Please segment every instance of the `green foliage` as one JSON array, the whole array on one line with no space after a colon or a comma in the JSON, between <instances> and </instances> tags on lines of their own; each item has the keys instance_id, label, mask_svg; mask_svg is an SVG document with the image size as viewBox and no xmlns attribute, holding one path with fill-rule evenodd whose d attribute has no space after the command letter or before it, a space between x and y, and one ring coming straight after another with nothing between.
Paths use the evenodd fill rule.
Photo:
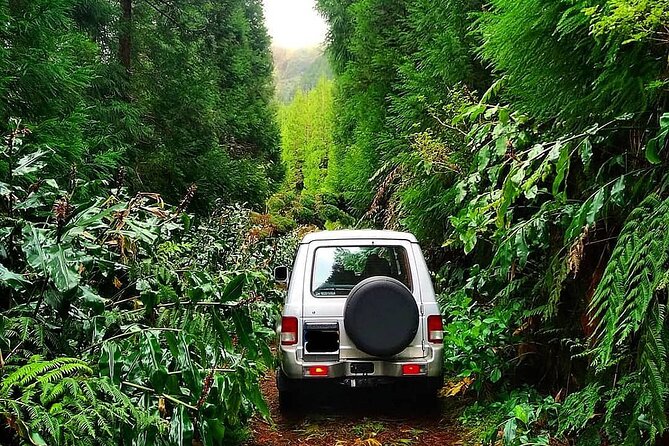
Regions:
<instances>
[{"instance_id":1,"label":"green foliage","mask_svg":"<svg viewBox=\"0 0 669 446\"><path fill-rule=\"evenodd\" d=\"M270 198L267 203L268 211L303 225L317 225L352 226L355 222L346 211L347 206L340 191L341 185L339 175L340 154L334 144L333 137L334 116L333 111L333 95L334 87L332 81L322 78L314 88L306 92L298 91L290 103L282 105L279 111L282 139L282 159L286 169L286 175L281 191Z\"/></svg>"},{"instance_id":2,"label":"green foliage","mask_svg":"<svg viewBox=\"0 0 669 446\"><path fill-rule=\"evenodd\" d=\"M65 176L73 163L80 165L80 169L87 179L95 178L92 172L94 168L102 172L117 157L113 150L95 144L101 134L88 134L86 127L92 120L89 89L95 84L96 63L99 53L95 43L77 29L77 23L70 13L77 3L73 0L41 1L4 2L0 9L3 24L0 33L5 44L0 54L0 64L3 73L0 79L0 93L4 99L0 107L0 129L4 135L13 130L10 118L17 118L36 132L34 143L42 150L49 150L49 170L52 175ZM0 172L6 172L7 165L0 165ZM100 166L91 165L99 160Z\"/></svg>"},{"instance_id":3,"label":"green foliage","mask_svg":"<svg viewBox=\"0 0 669 446\"><path fill-rule=\"evenodd\" d=\"M518 308L483 308L464 293L441 295L439 299L444 313L448 315L449 320L444 329L445 333L444 337L446 374L460 378L468 378L473 381L473 388L480 391L486 383L498 383L503 375L511 370L514 353L513 346L517 338L510 334L513 325L517 318Z\"/></svg>"},{"instance_id":4,"label":"green foliage","mask_svg":"<svg viewBox=\"0 0 669 446\"><path fill-rule=\"evenodd\" d=\"M390 4L373 0L343 2L339 1L319 0L319 7L331 25L329 53L335 73L335 143L336 163L330 163L340 189L358 213L362 214L380 191L375 186L384 181L383 175L394 171L397 155L406 155L408 143L416 134L430 130L437 131L442 112L452 108L452 98L461 97L461 90L485 88L489 85L489 75L480 66L472 49L478 44L469 32L470 14L482 7L479 1L397 1ZM451 146L457 144L460 136L456 131L448 142ZM450 89L459 82L468 83L466 88ZM399 182L399 174L389 188ZM408 168L413 169L414 163L409 163Z\"/></svg>"},{"instance_id":5,"label":"green foliage","mask_svg":"<svg viewBox=\"0 0 669 446\"><path fill-rule=\"evenodd\" d=\"M662 28L669 18L666 2L655 0L611 0L601 5L597 5L585 12L593 18L593 28L596 35L605 37L611 34L623 45L635 42L643 41L652 42L654 38L658 38Z\"/></svg>"},{"instance_id":6,"label":"green foliage","mask_svg":"<svg viewBox=\"0 0 669 446\"><path fill-rule=\"evenodd\" d=\"M136 148L130 152L131 164L137 175L132 184L138 189L156 190L173 202L178 201L192 182L198 184L199 191L193 202L196 209L209 211L218 198L228 202L245 201L255 206L262 204L281 179L279 160L279 131L270 102L272 98L272 63L269 47L270 42L263 24L262 3L257 0L250 1L232 0L228 2L180 0L161 6L159 14L150 4L138 3L135 9L133 68L130 89L139 99L138 106L146 116L143 120L151 132L151 137L142 139Z\"/></svg>"},{"instance_id":7,"label":"green foliage","mask_svg":"<svg viewBox=\"0 0 669 446\"><path fill-rule=\"evenodd\" d=\"M516 415L512 404L491 429L493 442L499 429L508 431L505 443L540 442L563 436L579 439L579 444L651 444L667 429L666 322L666 272L665 221L667 143L666 94L666 1L593 0L548 2L494 0L488 4L460 1L401 1L382 5L374 0L320 1L319 6L331 25L329 54L335 71L334 136L338 185L353 209L373 226L412 231L428 249L430 263L440 272L441 302L446 318L445 337L446 369L462 381L474 379L478 395L526 383L565 399L559 415L555 406L533 418L531 406Z\"/></svg>"},{"instance_id":8,"label":"green foliage","mask_svg":"<svg viewBox=\"0 0 669 446\"><path fill-rule=\"evenodd\" d=\"M385 155L391 156L396 153L396 144L385 127L386 111L385 106L387 97L391 92L392 82L398 75L395 64L403 59L397 45L401 38L398 27L405 13L408 1L383 2L376 0L354 1L326 1L317 2L321 11L331 24L330 45L330 60L336 75L335 115L335 129L334 133L335 153L330 164L336 171L335 176L337 186L360 214L364 213L364 207L373 197L373 185L368 181L382 165Z\"/></svg>"},{"instance_id":9,"label":"green foliage","mask_svg":"<svg viewBox=\"0 0 669 446\"><path fill-rule=\"evenodd\" d=\"M475 426L480 430L483 444L492 445L500 444L512 446L531 445L549 445L551 438L550 432L560 405L550 397L542 397L535 390L528 388L522 388L508 392L502 392L495 401L482 403L476 402L466 409L461 418L463 422Z\"/></svg>"},{"instance_id":10,"label":"green foliage","mask_svg":"<svg viewBox=\"0 0 669 446\"><path fill-rule=\"evenodd\" d=\"M578 432L582 433L596 415L597 406L601 400L602 395L600 394L602 386L593 383L580 390L569 395L565 400L560 409L558 421L559 421L558 432L561 434Z\"/></svg>"},{"instance_id":11,"label":"green foliage","mask_svg":"<svg viewBox=\"0 0 669 446\"><path fill-rule=\"evenodd\" d=\"M0 411L16 429L19 434L33 444L42 445L52 443L65 445L80 444L97 444L111 442L120 439L117 425L122 425L129 430L132 423L141 428L147 421L123 392L106 378L92 377L93 371L85 362L75 358L58 358L48 361L33 356L26 365L20 367L4 378L0 392Z\"/></svg>"},{"instance_id":12,"label":"green foliage","mask_svg":"<svg viewBox=\"0 0 669 446\"><path fill-rule=\"evenodd\" d=\"M8 417L10 440L40 444L114 444L129 442L140 444L222 444L232 438L255 409L265 416L269 413L258 387L259 376L274 362L269 347L279 294L270 278L273 261L284 263L296 246L291 237L275 240L267 223L253 219L250 211L227 207L198 226L183 210L189 203L175 207L166 206L159 194L141 193L129 197L125 188L113 188L104 196L88 196L79 186L64 192L53 179L32 182L45 154L26 142L27 132L17 126L2 153L13 170L0 184L5 199L0 217L0 279L2 316L0 320L0 349L3 360L0 411Z\"/></svg>"},{"instance_id":13,"label":"green foliage","mask_svg":"<svg viewBox=\"0 0 669 446\"><path fill-rule=\"evenodd\" d=\"M559 436L578 438L580 444L651 444L667 431L667 215L666 2L657 0L592 0L541 2L537 0L447 1L318 0L318 7L330 23L329 54L335 77L280 109L286 178L283 189L266 203L271 214L253 213L231 203L245 201L257 209L283 181L271 86L272 64L260 0L133 2L132 21L122 19L118 3L105 0L19 0L0 4L1 117L5 142L0 151L0 350L3 354L1 412L9 422L3 431L13 443L158 444L218 444L231 438L254 408L266 414L256 380L272 360L267 346L279 296L269 280L270 263L286 263L296 240L288 234L299 223L333 228L360 224L410 230L419 236L441 278L443 307L447 310L446 370L462 379L474 379L479 396L530 381L541 391L565 398L561 409L537 392L513 391L497 405L487 439L511 444L540 443ZM190 203L200 214L213 209L212 218L196 219L183 213ZM188 191L178 208L165 205L160 195L135 191L156 190L175 203Z\"/></svg>"},{"instance_id":14,"label":"green foliage","mask_svg":"<svg viewBox=\"0 0 669 446\"><path fill-rule=\"evenodd\" d=\"M338 227L352 227L357 222L341 207L345 207L337 196L327 193L313 195L305 193L299 194L291 192L279 192L271 197L268 201L267 206L275 222L283 227L289 228L298 225L312 225L320 227L327 225L334 225Z\"/></svg>"},{"instance_id":15,"label":"green foliage","mask_svg":"<svg viewBox=\"0 0 669 446\"><path fill-rule=\"evenodd\" d=\"M660 79L663 66L653 55L654 50L649 42L622 43L627 40L626 31L610 25L621 19L621 11L636 8L641 16L648 2L631 2L638 4L630 8L626 7L629 2L603 1L554 2L548 6L538 1L517 2L501 0L492 2L492 10L482 16L478 29L482 37L481 54L503 74L510 98L521 109L539 119L558 119L573 127L582 127L584 118L597 122L627 113L642 112L656 98L654 90L647 88ZM600 8L611 12L612 16L591 16ZM599 36L597 40L590 31L593 26Z\"/></svg>"},{"instance_id":16,"label":"green foliage","mask_svg":"<svg viewBox=\"0 0 669 446\"><path fill-rule=\"evenodd\" d=\"M596 323L592 338L595 344L592 350L593 364L600 370L617 366L628 373L636 371L645 384L636 395L637 401L634 407L635 419L643 418L643 423L635 422L630 425L625 436L626 443L632 444L644 436L641 432L646 432L650 441L667 428L666 411L667 387L669 380L667 373L666 294L668 250L665 227L668 223L669 203L652 194L632 211L624 225L603 276L590 303L590 311Z\"/></svg>"},{"instance_id":17,"label":"green foliage","mask_svg":"<svg viewBox=\"0 0 669 446\"><path fill-rule=\"evenodd\" d=\"M336 185L330 164L336 165L337 161L334 155L332 138L333 130L333 86L332 82L322 78L315 88L304 93L299 90L289 104L280 106L279 119L281 126L282 148L282 159L286 167L286 177L284 181L284 188L312 195L321 192L336 192Z\"/></svg>"},{"instance_id":18,"label":"green foliage","mask_svg":"<svg viewBox=\"0 0 669 446\"><path fill-rule=\"evenodd\" d=\"M280 182L283 173L279 165L279 132L272 105L272 61L260 1L205 2L180 0L158 6L144 2L133 2L132 20L128 27L121 19L120 3L107 0L22 0L2 3L0 34L5 44L0 53L0 92L5 99L0 106L1 131L5 134L12 130L8 124L13 117L34 131L33 144L47 153L46 174L64 184L72 170L94 190L97 180L111 180L118 169L129 164L131 171L121 179L129 180L132 190L156 190L176 203L193 182L201 188L192 205L205 214L217 198L243 201L259 207ZM116 56L124 39L129 42L130 66L123 66ZM9 167L0 163L0 173L4 175Z\"/></svg>"},{"instance_id":19,"label":"green foliage","mask_svg":"<svg viewBox=\"0 0 669 446\"><path fill-rule=\"evenodd\" d=\"M629 216L622 230L603 276L590 304L590 310L594 319L598 321L593 337L597 340L595 362L600 367L607 367L618 362L620 358L615 355L617 348L627 343L641 328L647 317L659 317L663 313L662 304L655 301L656 294L664 290L666 279L667 257L669 253L665 232L669 210L669 203L651 195L640 204ZM654 347L664 350L662 344ZM652 330L654 325L643 327ZM659 332L651 337L660 336Z\"/></svg>"}]
</instances>

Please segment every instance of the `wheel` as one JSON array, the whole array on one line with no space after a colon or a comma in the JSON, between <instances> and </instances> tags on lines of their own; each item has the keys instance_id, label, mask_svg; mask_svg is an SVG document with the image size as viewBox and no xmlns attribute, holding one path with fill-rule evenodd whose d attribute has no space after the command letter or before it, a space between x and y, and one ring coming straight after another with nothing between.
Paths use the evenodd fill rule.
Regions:
<instances>
[{"instance_id":1,"label":"wheel","mask_svg":"<svg viewBox=\"0 0 669 446\"><path fill-rule=\"evenodd\" d=\"M283 371L279 369L276 373L276 378L278 391L279 409L283 412L287 412L294 411L299 405L299 392L296 383L285 375Z\"/></svg>"},{"instance_id":2,"label":"wheel","mask_svg":"<svg viewBox=\"0 0 669 446\"><path fill-rule=\"evenodd\" d=\"M295 410L298 406L296 393L292 391L285 391L279 390L278 395L279 393L279 409L283 412L291 412Z\"/></svg>"},{"instance_id":3,"label":"wheel","mask_svg":"<svg viewBox=\"0 0 669 446\"><path fill-rule=\"evenodd\" d=\"M442 387L443 382L443 378L427 378L418 388L415 396L418 401L415 401L429 411L439 410L440 406L439 393Z\"/></svg>"}]
</instances>

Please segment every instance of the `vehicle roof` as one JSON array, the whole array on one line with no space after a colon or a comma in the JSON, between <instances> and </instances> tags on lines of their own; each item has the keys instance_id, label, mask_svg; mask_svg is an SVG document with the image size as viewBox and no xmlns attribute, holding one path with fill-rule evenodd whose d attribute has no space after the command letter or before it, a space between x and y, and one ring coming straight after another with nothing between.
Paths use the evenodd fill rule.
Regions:
<instances>
[{"instance_id":1,"label":"vehicle roof","mask_svg":"<svg viewBox=\"0 0 669 446\"><path fill-rule=\"evenodd\" d=\"M368 239L391 240L405 240L413 243L417 243L417 239L412 234L404 232L380 230L361 229L363 230L345 230L323 231L315 232L307 234L301 241L302 244L307 244L314 241L333 240L345 240Z\"/></svg>"}]
</instances>

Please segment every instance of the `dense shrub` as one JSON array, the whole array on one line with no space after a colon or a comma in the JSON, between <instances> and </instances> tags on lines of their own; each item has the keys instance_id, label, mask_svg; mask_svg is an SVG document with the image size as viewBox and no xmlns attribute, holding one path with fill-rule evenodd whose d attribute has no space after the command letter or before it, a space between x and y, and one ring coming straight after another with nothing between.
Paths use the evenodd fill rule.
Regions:
<instances>
[{"instance_id":1,"label":"dense shrub","mask_svg":"<svg viewBox=\"0 0 669 446\"><path fill-rule=\"evenodd\" d=\"M0 393L0 414L10 422L2 427L3 438L10 444L118 444L125 441L140 444L225 444L239 437L245 421L255 410L268 417L268 410L258 388L259 375L274 363L270 346L280 293L273 288L270 272L274 263L287 263L297 245L292 237L274 238L270 224L240 207L221 207L212 217L196 223L185 211L196 190L192 188L177 207L166 205L159 194L145 193L130 195L122 184L108 185L107 195L90 197L77 187L64 191L55 180L40 176L44 153L23 142L28 133L19 126L8 138L2 153L9 165L16 166L0 185L4 194L0 216L0 309L0 349L3 353Z\"/></svg>"}]
</instances>

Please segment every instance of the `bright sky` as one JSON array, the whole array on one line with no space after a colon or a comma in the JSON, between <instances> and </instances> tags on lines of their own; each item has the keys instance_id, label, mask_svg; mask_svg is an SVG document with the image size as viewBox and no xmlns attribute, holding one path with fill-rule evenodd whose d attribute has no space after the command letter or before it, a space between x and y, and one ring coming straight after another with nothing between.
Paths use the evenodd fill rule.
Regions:
<instances>
[{"instance_id":1,"label":"bright sky","mask_svg":"<svg viewBox=\"0 0 669 446\"><path fill-rule=\"evenodd\" d=\"M327 31L327 26L324 20L315 10L315 0L263 0L265 10L266 24L274 45L286 48L299 48L317 46L324 41Z\"/></svg>"}]
</instances>

